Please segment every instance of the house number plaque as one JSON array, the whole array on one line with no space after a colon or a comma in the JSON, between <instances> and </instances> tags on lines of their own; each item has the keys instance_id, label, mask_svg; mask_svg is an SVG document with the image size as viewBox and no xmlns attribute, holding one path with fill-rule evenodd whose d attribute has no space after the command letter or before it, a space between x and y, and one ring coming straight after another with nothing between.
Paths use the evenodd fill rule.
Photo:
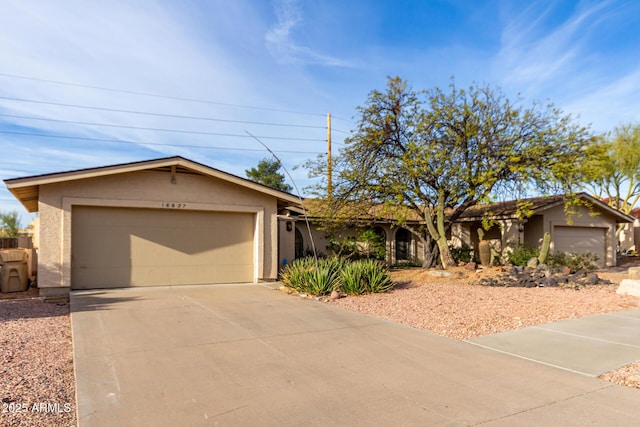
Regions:
<instances>
[{"instance_id":1,"label":"house number plaque","mask_svg":"<svg viewBox=\"0 0 640 427\"><path fill-rule=\"evenodd\" d=\"M162 207L164 208L183 209L187 207L186 203L166 202L162 202Z\"/></svg>"}]
</instances>

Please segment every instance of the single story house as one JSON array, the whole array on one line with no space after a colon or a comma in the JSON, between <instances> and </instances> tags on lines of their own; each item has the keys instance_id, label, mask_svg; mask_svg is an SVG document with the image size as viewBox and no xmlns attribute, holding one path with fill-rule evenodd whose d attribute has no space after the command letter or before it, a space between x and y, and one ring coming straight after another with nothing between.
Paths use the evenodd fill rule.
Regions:
<instances>
[{"instance_id":1,"label":"single story house","mask_svg":"<svg viewBox=\"0 0 640 427\"><path fill-rule=\"evenodd\" d=\"M180 157L159 159L4 180L7 187L29 212L38 212L34 244L38 252L37 279L41 294L50 295L65 293L72 289L87 289L143 286L230 283L251 283L276 280L283 265L303 255L312 248L311 235L319 253L327 250L328 240L313 218L308 230L302 201L298 197ZM477 232L483 218L490 217L496 224L484 235L499 251L520 243L538 247L545 231L552 235L551 250L557 252L593 252L605 266L616 265L616 247L615 230L617 224L634 222L632 218L585 194L578 194L588 206L577 206L573 215L565 215L563 196L529 199L525 201L532 214L524 220L517 219L517 203L513 201L473 207L466 212L453 226L449 237L452 247L477 247ZM396 226L382 215L375 215L360 227L372 228L385 242L387 262L421 261L422 245L407 229ZM347 233L357 234L356 226ZM420 218L409 218L409 222L417 222Z\"/></svg>"},{"instance_id":2,"label":"single story house","mask_svg":"<svg viewBox=\"0 0 640 427\"><path fill-rule=\"evenodd\" d=\"M483 226L483 220L491 220L492 226L485 232L484 237L498 253L504 254L508 249L522 244L533 247L539 247L545 232L551 233L551 252L593 253L597 258L600 266L615 266L617 261L617 245L615 231L618 224L633 223L633 218L584 193L575 195L580 202L572 207L573 211L569 215L565 210L565 197L561 195L525 199L518 202L514 200L474 206L466 211L451 227L451 233L448 237L450 246L455 248L468 247L477 251L479 239L477 230ZM370 225L352 228L345 231L344 236L354 236L365 228L371 228L384 239L387 251L386 262L392 264L408 261L418 262L422 260L423 248L419 240L403 227L394 226L388 218L373 214L366 218ZM310 218L315 225L309 233L303 221L296 222L296 252L298 256L310 249L310 233L319 251L325 250L329 242L323 232L319 230L318 218ZM523 219L519 217L519 212L523 206L527 209L529 216ZM419 223L419 218L414 217L407 220L408 223Z\"/></svg>"},{"instance_id":3,"label":"single story house","mask_svg":"<svg viewBox=\"0 0 640 427\"><path fill-rule=\"evenodd\" d=\"M271 281L277 279L281 258L293 259L293 222L288 220L289 207L301 207L297 197L180 157L169 157L160 159L5 180L6 186L29 212L37 212L39 217L37 281L42 295L64 294L71 289L88 289L139 286Z\"/></svg>"}]
</instances>

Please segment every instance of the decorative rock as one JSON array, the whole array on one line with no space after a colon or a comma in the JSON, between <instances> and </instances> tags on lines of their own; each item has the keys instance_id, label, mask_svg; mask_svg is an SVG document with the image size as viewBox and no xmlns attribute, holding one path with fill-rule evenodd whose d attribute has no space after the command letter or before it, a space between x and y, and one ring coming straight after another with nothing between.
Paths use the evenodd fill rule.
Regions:
<instances>
[{"instance_id":1,"label":"decorative rock","mask_svg":"<svg viewBox=\"0 0 640 427\"><path fill-rule=\"evenodd\" d=\"M477 266L478 265L474 262L469 262L463 267L467 270L471 270L470 271L476 270Z\"/></svg>"},{"instance_id":2,"label":"decorative rock","mask_svg":"<svg viewBox=\"0 0 640 427\"><path fill-rule=\"evenodd\" d=\"M599 277L594 273L589 273L586 278L586 284L589 285L595 285L598 283L599 279Z\"/></svg>"},{"instance_id":3,"label":"decorative rock","mask_svg":"<svg viewBox=\"0 0 640 427\"><path fill-rule=\"evenodd\" d=\"M628 270L628 279L633 280L640 280L640 267L630 267Z\"/></svg>"},{"instance_id":4,"label":"decorative rock","mask_svg":"<svg viewBox=\"0 0 640 427\"><path fill-rule=\"evenodd\" d=\"M571 269L567 266L565 266L560 269L559 274L563 276L567 276L571 274Z\"/></svg>"},{"instance_id":5,"label":"decorative rock","mask_svg":"<svg viewBox=\"0 0 640 427\"><path fill-rule=\"evenodd\" d=\"M634 296L640 296L640 280L624 279L626 280L622 280L616 292L616 293Z\"/></svg>"},{"instance_id":6,"label":"decorative rock","mask_svg":"<svg viewBox=\"0 0 640 427\"><path fill-rule=\"evenodd\" d=\"M334 290L333 292L332 290L330 297L333 300L341 298L339 292Z\"/></svg>"},{"instance_id":7,"label":"decorative rock","mask_svg":"<svg viewBox=\"0 0 640 427\"><path fill-rule=\"evenodd\" d=\"M538 259L534 257L535 258L531 258L527 263L527 267L532 268L536 268L538 265Z\"/></svg>"},{"instance_id":8,"label":"decorative rock","mask_svg":"<svg viewBox=\"0 0 640 427\"><path fill-rule=\"evenodd\" d=\"M452 276L451 272L434 270L429 270L427 274L431 275L430 276L447 278Z\"/></svg>"}]
</instances>

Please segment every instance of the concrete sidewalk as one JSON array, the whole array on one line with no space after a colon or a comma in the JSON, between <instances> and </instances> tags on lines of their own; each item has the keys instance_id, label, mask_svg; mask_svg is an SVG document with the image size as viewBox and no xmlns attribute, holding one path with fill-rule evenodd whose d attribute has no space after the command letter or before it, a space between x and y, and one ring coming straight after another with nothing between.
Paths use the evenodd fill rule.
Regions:
<instances>
[{"instance_id":1,"label":"concrete sidewalk","mask_svg":"<svg viewBox=\"0 0 640 427\"><path fill-rule=\"evenodd\" d=\"M591 316L577 319L570 319L472 339L468 342L484 347L585 375L596 377L631 362L640 360L640 310L635 310Z\"/></svg>"},{"instance_id":2,"label":"concrete sidewalk","mask_svg":"<svg viewBox=\"0 0 640 427\"><path fill-rule=\"evenodd\" d=\"M441 337L318 302L303 300L256 285L129 289L73 292L71 296L72 323L79 426L155 426L234 425L244 426L301 425L479 425L636 425L640 412L638 391L616 386L600 380Z\"/></svg>"}]
</instances>

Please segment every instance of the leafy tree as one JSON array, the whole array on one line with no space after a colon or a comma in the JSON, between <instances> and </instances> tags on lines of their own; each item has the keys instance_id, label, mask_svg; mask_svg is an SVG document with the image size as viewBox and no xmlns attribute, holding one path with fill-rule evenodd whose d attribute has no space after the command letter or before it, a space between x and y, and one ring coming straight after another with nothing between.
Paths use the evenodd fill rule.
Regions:
<instances>
[{"instance_id":1,"label":"leafy tree","mask_svg":"<svg viewBox=\"0 0 640 427\"><path fill-rule=\"evenodd\" d=\"M11 238L19 238L20 220L19 213L16 211L11 211L9 212L0 212L0 237Z\"/></svg>"},{"instance_id":2,"label":"leafy tree","mask_svg":"<svg viewBox=\"0 0 640 427\"><path fill-rule=\"evenodd\" d=\"M327 197L343 207L334 208L332 215L349 205L350 216L376 212L374 216L392 217L397 224L406 228L424 244L424 266L434 265L438 252L442 267L449 267L455 262L447 245L447 235L452 223L468 208L497 194L516 196L526 194L532 187L538 192L566 191L578 178L577 166L585 159L584 145L592 139L587 129L577 125L554 106L535 103L528 107L522 106L522 99L513 104L498 90L485 85L473 85L466 90L457 88L453 79L447 92L437 88L420 92L413 91L404 80L390 77L385 91L372 90L363 106L357 108L360 116L357 126L334 166L336 173L334 197ZM322 161L318 159L311 171L312 175L324 172ZM361 213L353 212L353 206L361 206Z\"/></svg>"},{"instance_id":3,"label":"leafy tree","mask_svg":"<svg viewBox=\"0 0 640 427\"><path fill-rule=\"evenodd\" d=\"M278 160L266 158L260 161L256 167L246 170L245 171L247 178L255 182L283 191L288 192L292 190L291 186L285 182L285 175L279 172L281 166Z\"/></svg>"},{"instance_id":4,"label":"leafy tree","mask_svg":"<svg viewBox=\"0 0 640 427\"><path fill-rule=\"evenodd\" d=\"M609 205L618 209L626 214L630 214L634 207L640 199L640 124L625 124L618 127L610 134L593 141L588 148L589 159L584 165L584 171L586 184L585 188L596 197L601 199L606 198ZM617 230L618 235L624 225Z\"/></svg>"}]
</instances>

